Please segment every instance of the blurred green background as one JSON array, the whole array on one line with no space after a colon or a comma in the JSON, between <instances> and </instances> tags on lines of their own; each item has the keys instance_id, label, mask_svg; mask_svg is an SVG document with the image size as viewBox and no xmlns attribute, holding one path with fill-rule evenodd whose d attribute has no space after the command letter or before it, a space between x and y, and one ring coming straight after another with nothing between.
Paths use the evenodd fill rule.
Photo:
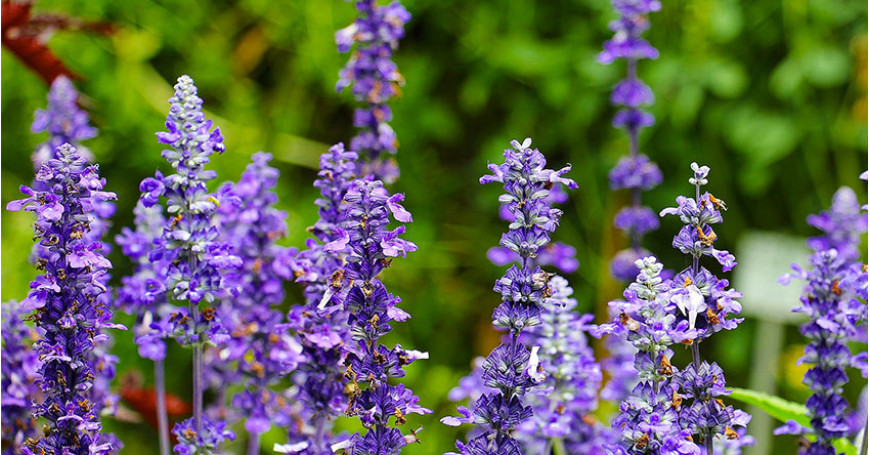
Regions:
<instances>
[{"instance_id":1,"label":"blurred green background","mask_svg":"<svg viewBox=\"0 0 870 455\"><path fill-rule=\"evenodd\" d=\"M415 216L406 236L421 248L386 271L385 280L413 317L390 334L390 341L430 352L431 360L410 367L406 381L435 414L409 420L407 428L425 427L421 444L406 448L406 454L439 454L450 450L460 432L437 421L455 411L446 394L470 368L471 358L488 353L498 340L488 318L499 299L491 286L504 270L489 264L484 256L507 226L497 218L497 188L477 185L487 162L499 161L510 140L531 136L554 168L570 162L580 187L565 206L562 225L554 237L577 247L581 268L569 276L583 311L603 315L608 301L621 295L621 287L608 276L608 261L626 242L611 226L613 214L629 200L625 192L611 193L606 173L629 148L625 135L609 125L615 110L608 103L609 90L624 74L624 65L601 66L595 59L615 15L608 0L547 1L521 0L403 0L412 17L395 59L406 80L402 96L392 103L400 146L397 158L403 175L393 188L407 194L406 206ZM816 233L804 223L807 215L825 208L839 185L855 187L863 204L867 193L857 176L867 167L867 2L840 0L698 0L665 3L646 36L662 53L658 60L641 62L638 73L656 93L656 125L642 133L641 148L663 169L664 184L644 196L656 212L690 189L686 181L692 160L712 167L709 190L729 203L725 223L717 230L722 248L733 249L745 231L771 231L805 237ZM140 180L165 167L154 132L162 128L172 84L179 74L192 75L209 112L226 135L227 153L212 160L220 181L237 179L253 152L272 152L281 172L279 208L289 211L287 245L302 246L316 215L313 181L318 156L332 143L350 140L354 102L349 93L335 93L337 74L349 55L336 52L332 34L354 20L353 4L340 0L138 1L86 0L42 0L35 10L113 23L118 29L108 37L80 31L58 32L48 46L82 79L76 82L100 136L84 143L94 152L110 189L120 195L113 233L130 224ZM2 56L2 201L18 198L18 186L32 180L31 152L46 137L29 133L34 110L45 106L46 85L4 48ZM31 214L2 212L2 300L22 299L35 272L29 263ZM704 356L722 364L731 385L747 387L758 339L754 336L758 321L750 318L738 331L720 334L702 346ZM800 382L804 370L794 366L803 342L795 326L788 326L782 350L767 367L777 393L801 403L810 393ZM126 442L125 454L156 453L156 433L145 424L110 421L105 424ZM666 218L660 230L646 237L646 246L671 268L684 268L686 260L669 247L679 222ZM120 357L119 378L138 369L146 382L151 381L151 364L138 358L129 332L118 332L114 352ZM171 349L169 390L190 397L189 352ZM115 280L130 271L130 263L115 249ZM856 375L846 393L853 404L864 380ZM794 451L794 438L776 437L775 447ZM287 307L301 300L299 289L289 283ZM263 446L285 441L280 430L272 430ZM599 417L606 418L612 406L604 405ZM244 432L239 430L238 451L244 443Z\"/></svg>"}]
</instances>

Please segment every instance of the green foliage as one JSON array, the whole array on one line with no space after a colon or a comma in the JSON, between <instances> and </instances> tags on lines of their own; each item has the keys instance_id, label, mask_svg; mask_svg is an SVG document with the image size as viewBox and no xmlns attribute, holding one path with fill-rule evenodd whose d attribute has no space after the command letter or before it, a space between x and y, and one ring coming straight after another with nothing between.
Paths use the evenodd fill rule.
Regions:
<instances>
[{"instance_id":1,"label":"green foliage","mask_svg":"<svg viewBox=\"0 0 870 455\"><path fill-rule=\"evenodd\" d=\"M807 414L808 410L804 405L786 400L780 397L749 389L734 388L730 388L730 398L755 407L760 409L772 417L782 422L793 420L805 428L811 428L810 420ZM857 454L857 447L850 441L846 438L840 438L835 441L834 445L838 453L844 453L847 455L853 455ZM806 436L811 441L816 439L813 435Z\"/></svg>"},{"instance_id":2,"label":"green foliage","mask_svg":"<svg viewBox=\"0 0 870 455\"><path fill-rule=\"evenodd\" d=\"M786 400L780 397L749 389L734 388L730 388L730 398L759 408L771 416L782 422L793 420L797 422L802 426L807 428L811 427L809 418L807 415L808 410L804 405Z\"/></svg>"}]
</instances>

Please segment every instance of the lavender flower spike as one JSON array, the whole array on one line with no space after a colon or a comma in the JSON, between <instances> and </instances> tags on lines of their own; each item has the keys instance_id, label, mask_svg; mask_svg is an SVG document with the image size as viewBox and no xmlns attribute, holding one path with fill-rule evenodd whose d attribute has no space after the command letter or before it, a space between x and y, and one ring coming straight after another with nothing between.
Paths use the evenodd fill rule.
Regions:
<instances>
[{"instance_id":1,"label":"lavender flower spike","mask_svg":"<svg viewBox=\"0 0 870 455\"><path fill-rule=\"evenodd\" d=\"M296 422L290 426L289 442L275 447L284 453L303 453L309 455L332 455L331 445L341 442L332 432L333 421L347 409L348 399L344 396L343 364L347 354L342 346L351 340L347 313L342 307L343 295L336 292L336 286L341 286L344 261L341 253L325 251L323 246L340 239L342 235L341 226L346 217L346 208L343 201L355 178L357 153L344 150L343 143L338 143L320 156L320 170L313 186L320 188L321 198L315 200L320 218L309 230L316 237L307 242L307 248L285 262L285 273L295 275L296 281L304 286L305 304L293 308L288 317L291 328L299 334L304 360L291 377L298 388L297 401L301 403Z\"/></svg>"},{"instance_id":2,"label":"lavender flower spike","mask_svg":"<svg viewBox=\"0 0 870 455\"><path fill-rule=\"evenodd\" d=\"M723 404L717 397L727 395L723 370L715 363L701 362L699 343L721 330L733 330L743 319L729 317L739 314L743 308L737 300L743 295L734 289L729 289L727 280L719 278L699 263L703 256L714 257L724 271L730 271L736 264L735 258L728 251L718 250L713 246L717 237L711 225L723 222L722 211L726 210L725 202L707 192L701 195L701 187L708 183L709 167L691 163L693 175L688 182L695 187L695 198L677 197L678 207L662 209L661 215L677 215L684 224L673 242L674 248L691 257L693 264L674 276L670 302L676 309L674 314L678 323L687 323L689 331L683 342L691 344L694 361L672 379L679 386L682 395L693 398L691 404L684 407L680 414L681 424L692 432L694 441L704 444L708 455L713 455L714 438L721 437L732 440L739 439L739 433L733 428L746 425L751 417L746 413Z\"/></svg>"},{"instance_id":3,"label":"lavender flower spike","mask_svg":"<svg viewBox=\"0 0 870 455\"><path fill-rule=\"evenodd\" d=\"M396 135L389 123L392 119L392 113L386 102L398 95L404 81L391 57L404 33L404 24L410 20L411 16L398 0L388 5L378 6L376 0L356 0L355 4L359 17L349 26L336 32L335 38L339 52L348 52L355 43L356 49L344 69L340 70L337 91L352 85L352 92L357 101L366 105L354 111L354 126L361 130L350 142L350 148L369 160L361 175L369 174L388 183L393 181L400 175L395 161L386 157L396 153L398 145Z\"/></svg>"},{"instance_id":4,"label":"lavender flower spike","mask_svg":"<svg viewBox=\"0 0 870 455\"><path fill-rule=\"evenodd\" d=\"M38 382L43 394L33 414L46 420L49 429L40 440L28 439L21 451L27 455L54 453L85 455L112 453L116 448L100 434L99 404L92 402L92 388L98 373L93 367L100 362L94 358L95 348L107 339L104 329L124 327L111 323L112 311L100 297L106 290L102 276L112 265L101 253L102 244L86 235L91 217L92 203L116 199L115 194L103 191L104 181L98 177L97 166L88 166L86 160L68 143L57 148L56 158L47 160L40 169L35 179L49 191L36 191L23 185L20 190L29 197L7 203L7 210L36 212L35 237L43 248L51 254L39 259L38 267L45 272L31 283L31 292L21 304L23 311L35 311L32 317L45 334L35 345L41 359Z\"/></svg>"},{"instance_id":5,"label":"lavender flower spike","mask_svg":"<svg viewBox=\"0 0 870 455\"><path fill-rule=\"evenodd\" d=\"M249 435L249 454L259 454L260 435L270 429L273 423L282 427L290 426L289 402L283 394L277 392L272 388L302 360L301 346L291 335L283 314L277 307L284 301L283 284L285 277L281 276L279 263L283 257L295 252L274 243L286 234L285 212L276 209L277 196L273 191L279 175L277 170L269 166L272 155L265 153L256 153L237 184L227 183L220 188L221 199L225 201L219 209L218 224L222 225L221 240L233 246L233 254L242 259L242 270L231 276L228 280L240 289L238 295L221 302L218 312L230 335L230 339L216 347L220 354L216 359L224 384L240 384L245 388L232 397L233 409L244 417L244 426Z\"/></svg>"},{"instance_id":6,"label":"lavender flower spike","mask_svg":"<svg viewBox=\"0 0 870 455\"><path fill-rule=\"evenodd\" d=\"M89 162L93 162L94 157L87 148L82 146L80 142L97 136L97 130L90 126L87 112L79 108L77 104L79 96L72 83L67 77L62 75L55 78L51 86L48 96L48 109L37 111L31 129L33 133L47 132L51 135L48 140L38 146L33 155L33 160L36 171L40 168L42 163L48 159L56 157L56 151L58 147L65 143L75 146L81 156Z\"/></svg>"},{"instance_id":7,"label":"lavender flower spike","mask_svg":"<svg viewBox=\"0 0 870 455\"><path fill-rule=\"evenodd\" d=\"M351 455L384 454L398 454L403 446L417 440L415 430L405 435L397 428L391 427L390 418L396 426L404 425L408 414L428 414L432 411L417 405L419 398L402 384L392 385L390 379L404 377L404 367L417 360L428 358L428 354L404 349L398 345L390 348L380 343L380 338L391 330L390 322L407 320L411 315L397 307L401 299L389 293L378 277L394 258L418 250L416 245L399 237L406 231L403 224L389 231L390 216L400 223L412 222L411 214L400 205L404 198L402 194L391 195L384 189L381 181L357 179L345 194L346 214L340 229L336 233L338 238L322 247L325 252L346 254L346 265L338 274L342 306L349 314L351 341L346 347L347 352L344 391L349 401L345 414L357 417L368 430L364 436L359 433L333 446L333 451L344 447Z\"/></svg>"},{"instance_id":8,"label":"lavender flower spike","mask_svg":"<svg viewBox=\"0 0 870 455\"><path fill-rule=\"evenodd\" d=\"M597 393L602 380L602 373L586 337L593 315L581 315L573 310L578 302L570 296L573 292L564 278L556 275L549 279L550 296L544 300L540 316L541 324L530 328L525 343L537 349L541 364L548 375L543 383L526 395L535 415L519 425L516 435L526 453L550 454L553 444L562 444L565 453L603 454L602 446L612 442L613 432L594 419L593 414L598 404Z\"/></svg>"},{"instance_id":9,"label":"lavender flower spike","mask_svg":"<svg viewBox=\"0 0 870 455\"><path fill-rule=\"evenodd\" d=\"M614 117L613 126L624 128L629 136L630 155L622 158L610 173L610 185L613 190L630 189L632 205L619 212L614 221L615 227L624 231L630 240L630 247L618 253L611 262L611 274L620 281L632 281L639 272L634 265L635 261L650 254L642 246L642 236L647 232L658 229L659 223L652 210L641 205L642 192L649 190L661 183L662 175L658 167L645 155L639 153L639 135L641 130L653 124L653 116L640 107L654 102L652 90L637 77L637 62L643 58L656 59L659 52L640 36L649 26L648 14L662 9L658 0L612 0L613 6L620 17L609 25L616 35L604 44L604 49L597 57L602 64L609 64L618 59L626 60L627 76L612 90L611 103L622 108Z\"/></svg>"},{"instance_id":10,"label":"lavender flower spike","mask_svg":"<svg viewBox=\"0 0 870 455\"><path fill-rule=\"evenodd\" d=\"M649 26L648 14L661 10L661 3L657 0L612 0L613 9L619 14L619 18L609 24L615 34L612 39L604 43L604 48L598 57L600 63L609 64L617 60L626 60L626 77L613 88L610 99L612 104L620 108L613 120L613 126L625 129L629 140L629 154L619 160L609 175L611 190L629 189L631 196L631 206L623 207L614 218L614 227L624 232L629 242L629 246L615 254L610 263L610 270L613 277L622 282L634 281L639 271L635 264L641 259L652 254L643 247L643 235L659 228L659 221L652 210L642 204L642 193L660 185L663 176L657 165L645 155L640 153L639 136L643 128L653 125L654 121L653 115L643 110L641 106L653 104L654 98L652 90L638 78L637 71L638 61L645 58L656 59L659 52L640 36ZM633 349L627 341L614 334L605 339L605 346L611 355L601 363L610 378L602 393L602 397L615 401L621 401L631 395L631 391L637 383L633 361Z\"/></svg>"},{"instance_id":11,"label":"lavender flower spike","mask_svg":"<svg viewBox=\"0 0 870 455\"><path fill-rule=\"evenodd\" d=\"M671 363L673 352L670 346L695 336L696 329L691 328L686 320L679 321L675 315L676 310L670 300L674 285L670 280L662 280L661 273L664 266L651 256L637 261L636 266L640 271L635 281L624 292L625 301L613 301L608 305L616 316L611 323L601 325L596 330L597 334L614 334L628 340L636 352L634 364L639 381L627 398L620 404L619 413L612 423L613 429L619 433L619 442L605 447L606 453L624 455L668 454L699 455L701 450L690 441L691 431L682 427L680 423L681 406L683 399L676 386L675 378L680 373Z\"/></svg>"},{"instance_id":12,"label":"lavender flower spike","mask_svg":"<svg viewBox=\"0 0 870 455\"><path fill-rule=\"evenodd\" d=\"M489 164L492 175L486 175L479 179L481 183L500 182L506 193L498 199L512 212L514 221L509 225L509 232L502 235L500 244L522 257L521 267L513 266L496 282L494 290L502 295L502 303L494 310L493 323L497 328L509 331L509 341L498 346L484 361L482 377L485 385L499 391L484 393L476 401L473 409L457 408L462 417L444 417L441 422L453 426L463 423L473 423L480 426L468 443L456 442L457 449L464 455L491 453L510 455L522 453L520 445L513 436L514 430L533 415L533 410L522 401L526 390L541 383L545 378L537 352L530 351L520 339L523 330L541 324L541 308L545 300L551 293L548 274L533 264L533 257L550 242L550 234L558 225L562 212L551 207L546 200L551 188L557 184L574 189L578 184L562 175L570 170L569 166L556 171L545 168L546 161L542 153L531 147L531 138L522 142L511 141L512 148L505 151L505 163L501 165Z\"/></svg>"},{"instance_id":13,"label":"lavender flower spike","mask_svg":"<svg viewBox=\"0 0 870 455\"><path fill-rule=\"evenodd\" d=\"M860 210L854 192L842 187L834 196L831 210L807 218L810 224L824 231L825 235L808 239L808 245L815 250L810 260L811 268L804 270L793 264L796 273L784 276L782 282L787 283L793 277L807 282L801 299L802 305L793 310L808 315L809 321L801 327L801 333L810 340L799 363L811 365L803 380L813 393L807 402L812 432L817 438L801 452L810 455L839 453L833 446L834 439L853 435L866 424L866 417L853 425L847 413L850 404L842 397L843 386L848 382L846 367L858 367L867 378L867 352L851 355L847 342L866 335L868 274L866 266L860 262L858 247L862 234L867 232L867 215ZM790 420L786 425L776 430L775 434L792 433L803 434L811 431Z\"/></svg>"},{"instance_id":14,"label":"lavender flower spike","mask_svg":"<svg viewBox=\"0 0 870 455\"><path fill-rule=\"evenodd\" d=\"M36 422L33 416L32 402L37 398L38 390L36 382L38 375L37 367L39 362L38 355L32 345L37 336L36 331L28 327L24 322L24 312L18 302L12 301L2 303L2 367L0 371L2 375L2 404L0 410L2 417L2 455L11 455L21 452L23 443L36 434L35 426Z\"/></svg>"},{"instance_id":15,"label":"lavender flower spike","mask_svg":"<svg viewBox=\"0 0 870 455\"><path fill-rule=\"evenodd\" d=\"M230 253L230 246L219 240L219 228L211 222L221 201L207 191L206 183L215 178L215 172L203 169L213 152L224 152L223 138L218 128L212 129L212 122L204 118L201 99L196 95L197 90L189 76L180 76L176 85L166 125L168 131L156 133L160 142L171 147L161 153L176 172L165 177L158 171L154 178L146 178L140 185L142 204L147 207L155 206L163 196L168 218L161 237L155 241L156 247L149 255L149 260L162 261L167 265L165 285L167 296L178 303L186 303L186 307L178 307L163 326L155 328L166 336L175 337L182 345L192 347L194 368L193 389L193 424L187 426L198 434L188 440L210 440L211 436L201 433L206 430L218 428L219 424L204 423L202 413L203 373L202 349L205 343L219 343L227 338L226 330L221 324L219 316L209 304L235 291L232 286L224 282L222 271L241 267L241 260ZM210 449L202 448L202 453L209 453Z\"/></svg>"}]
</instances>

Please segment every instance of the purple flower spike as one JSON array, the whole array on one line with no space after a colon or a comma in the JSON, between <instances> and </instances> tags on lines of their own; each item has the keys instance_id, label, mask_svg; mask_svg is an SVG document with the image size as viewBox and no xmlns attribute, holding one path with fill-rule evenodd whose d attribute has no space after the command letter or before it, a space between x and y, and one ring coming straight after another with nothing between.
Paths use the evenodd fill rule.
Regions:
<instances>
[{"instance_id":1,"label":"purple flower spike","mask_svg":"<svg viewBox=\"0 0 870 455\"><path fill-rule=\"evenodd\" d=\"M619 18L611 22L610 29L615 32L614 37L605 43L597 59L603 64L610 64L617 60L626 60L626 77L612 89L610 103L619 108L614 116L613 125L626 131L629 141L629 155L620 159L610 173L609 178L611 190L630 189L632 205L621 210L614 220L614 226L625 232L630 245L613 256L610 266L611 274L617 281L630 282L636 278L639 270L634 264L651 253L643 247L643 235L658 228L658 221L649 208L642 205L642 193L660 185L663 176L657 165L645 155L640 153L639 136L642 129L654 125L654 116L640 107L652 104L655 98L651 88L637 77L637 64L640 59L656 59L659 52L640 36L649 28L648 14L662 9L660 2L653 0L612 0L612 5ZM604 389L604 396L619 402L630 395L632 384L636 383L630 345L618 336L609 336L605 342L611 357L601 362L611 379Z\"/></svg>"},{"instance_id":2,"label":"purple flower spike","mask_svg":"<svg viewBox=\"0 0 870 455\"><path fill-rule=\"evenodd\" d=\"M215 178L215 172L204 169L212 154L225 151L222 134L202 113L202 103L192 79L187 76L180 76L176 85L166 123L167 132L157 132L158 141L168 146L161 154L176 172L165 176L158 171L153 178L144 179L140 187L142 194L140 202L143 207L158 207L154 214L141 214L159 224L158 213L164 211L165 217L161 233L153 239L153 249L147 254L156 276L150 282L145 275L140 288L151 291L140 310L158 305L165 299L174 305L167 305L164 310L156 308L153 320L137 335L143 353L158 361L164 353L155 343L160 338L175 338L182 346L193 348L193 431L200 433L204 430L202 415L203 371L203 345L226 341L229 334L213 304L216 300L238 293L238 286L226 278L243 263L233 252L230 245L220 238L220 226L212 222L222 201L208 191L206 184ZM147 227L142 232L146 238L152 235L152 227ZM212 453L210 448L201 447L199 454ZM188 438L193 444L200 439Z\"/></svg>"},{"instance_id":3,"label":"purple flower spike","mask_svg":"<svg viewBox=\"0 0 870 455\"><path fill-rule=\"evenodd\" d=\"M734 330L743 319L733 317L741 313L742 307L738 300L743 297L739 291L728 288L728 280L718 278L699 262L705 256L713 257L722 267L723 271L730 271L736 264L736 260L728 251L714 249L717 237L711 225L723 222L722 212L727 210L725 202L708 192L701 194L701 187L708 183L709 167L691 163L692 175L688 182L695 187L694 198L678 196L677 207L663 209L660 215L677 215L684 225L674 238L673 246L691 258L693 264L674 276L668 298L668 308L678 326L684 327L684 335L676 340L692 346L693 362L673 377L674 389L686 399L680 414L681 426L689 432L696 443L704 445L708 454L712 454L717 440L738 440L740 436L735 427L746 425L751 417L744 412L725 405L717 397L726 396L724 373L718 365L701 360L699 344L720 330ZM728 446L737 449L749 442L733 443Z\"/></svg>"},{"instance_id":4,"label":"purple flower spike","mask_svg":"<svg viewBox=\"0 0 870 455\"><path fill-rule=\"evenodd\" d=\"M33 133L49 132L49 140L39 145L33 155L33 160L36 171L40 169L43 162L51 158L56 158L56 149L65 143L69 143L76 147L80 155L91 163L94 158L88 149L80 145L80 142L97 136L97 130L90 126L88 113L79 108L77 104L79 96L71 81L66 76L58 76L53 80L48 96L48 109L36 111L34 121L31 127Z\"/></svg>"},{"instance_id":5,"label":"purple flower spike","mask_svg":"<svg viewBox=\"0 0 870 455\"><path fill-rule=\"evenodd\" d=\"M296 400L302 404L288 435L289 443L275 447L286 452L313 455L327 455L332 453L331 446L342 441L332 433L333 422L348 407L348 398L344 393L345 351L342 346L350 341L347 312L342 307L343 292L339 292L343 281L344 260L342 254L324 250L324 245L343 239L345 232L341 227L346 218L347 208L343 201L356 176L357 154L346 150L340 142L320 157L320 170L314 186L320 189L321 197L315 201L320 217L310 230L316 238L308 241L306 249L277 263L284 275L295 277L296 281L304 286L305 304L294 307L288 316L291 328L300 335L303 360L292 374L292 378L298 389Z\"/></svg>"},{"instance_id":6,"label":"purple flower spike","mask_svg":"<svg viewBox=\"0 0 870 455\"><path fill-rule=\"evenodd\" d=\"M867 377L867 351L853 355L846 344L851 340L862 339L866 343L867 301L868 275L866 265L861 263L858 248L862 236L867 230L866 213L861 213L854 192L842 187L834 196L830 210L808 217L808 223L824 231L824 235L808 239L808 245L815 250L810 259L810 268L805 270L795 265L796 274L787 275L785 279L798 278L806 282L800 305L792 311L807 314L809 321L801 327L801 333L810 340L799 363L811 366L803 381L813 392L807 402L808 413L812 429L802 428L795 422L790 422L777 430L776 434L800 434L813 433L817 438L801 453L808 454L837 454L833 444L835 439L854 435L866 425L866 416L856 425L850 421L848 402L841 396L843 386L849 381L845 368L856 367Z\"/></svg>"},{"instance_id":7,"label":"purple flower spike","mask_svg":"<svg viewBox=\"0 0 870 455\"><path fill-rule=\"evenodd\" d=\"M808 240L808 246L814 250L818 251L830 249L835 249L848 260L856 260L860 253L858 248L861 242L861 237L868 231L868 222L867 213L863 211L853 190L847 187L842 187L835 193L830 210L824 211L817 215L810 215L807 220L808 224L824 232L822 236L814 237Z\"/></svg>"},{"instance_id":8,"label":"purple flower spike","mask_svg":"<svg viewBox=\"0 0 870 455\"><path fill-rule=\"evenodd\" d=\"M350 86L355 99L366 106L357 109L354 115L354 126L361 130L350 142L350 148L368 160L362 175L371 175L388 183L398 178L398 168L394 160L386 157L396 153L398 146L396 135L389 123L392 119L392 113L386 102L399 94L404 81L391 57L404 33L404 26L412 16L397 0L388 5L378 6L376 0L360 0L355 2L359 17L349 26L336 32L335 40L340 52L349 52L355 44L356 48L347 64L340 72L337 90Z\"/></svg>"},{"instance_id":9,"label":"purple flower spike","mask_svg":"<svg viewBox=\"0 0 870 455\"><path fill-rule=\"evenodd\" d=\"M111 322L112 310L102 294L106 292L105 275L112 264L101 254L102 243L86 233L94 215L91 211L94 203L115 200L116 194L102 191L104 181L98 178L96 166L92 166L68 143L56 149L55 158L44 161L36 180L49 191L37 191L25 187L21 189L27 198L9 203L6 209L36 212L35 233L40 245L38 267L45 272L31 284L32 291L21 304L23 308L36 310L31 317L44 334L34 345L42 361L38 365L38 381L43 396L35 403L33 415L46 421L47 430L42 438L26 440L21 450L24 454L60 453L81 455L110 452L120 449L120 444L111 442L108 435L100 435L99 413L105 404L103 396L93 389L105 390L96 385L105 381L104 374L113 374L113 369L101 370L101 365L112 365L114 360L104 356L101 346L106 340L105 329L124 328Z\"/></svg>"},{"instance_id":10,"label":"purple flower spike","mask_svg":"<svg viewBox=\"0 0 870 455\"><path fill-rule=\"evenodd\" d=\"M527 453L546 453L553 439L560 439L568 453L594 453L606 444L613 442L615 434L607 427L595 421L592 415L598 406L597 393L602 380L602 372L587 341L585 332L589 332L592 315L581 315L573 311L578 302L570 296L573 292L565 279L557 275L550 279L549 284L552 295L543 302L540 316L541 324L530 328L527 344L532 345L547 376L541 386L530 391L526 396L533 409L533 416L519 425L516 436Z\"/></svg>"},{"instance_id":11,"label":"purple flower spike","mask_svg":"<svg viewBox=\"0 0 870 455\"><path fill-rule=\"evenodd\" d=\"M35 330L28 327L24 322L25 312L16 301L2 303L2 369L2 404L0 408L2 420L3 455L11 455L21 452L24 441L36 435L36 421L33 416L32 402L37 398L39 392L36 382L38 375L37 367L39 362L38 354L33 348L33 343L38 336Z\"/></svg>"},{"instance_id":12,"label":"purple flower spike","mask_svg":"<svg viewBox=\"0 0 870 455\"><path fill-rule=\"evenodd\" d=\"M401 299L389 293L378 277L394 258L417 250L416 245L399 237L404 231L404 225L389 231L390 218L410 220L410 214L398 203L402 198L390 195L379 180L356 179L344 195L345 214L339 230L340 239L324 245L324 251L344 254L345 264L333 274L332 290L343 310L347 312L350 338L342 348L345 352L344 393L348 400L346 415L356 416L368 431L363 435L358 433L346 440L333 445L331 449L346 448L351 454L398 454L406 443L417 440L414 432L405 435L393 426L405 424L407 414L427 414L432 412L417 405L418 398L402 384L395 384L394 379L405 376L404 367L418 359L428 358L428 354L403 349L399 344L391 348L381 343L380 339L392 329L390 322L406 320L410 315L397 307ZM328 305L330 300L327 293L323 302Z\"/></svg>"},{"instance_id":13,"label":"purple flower spike","mask_svg":"<svg viewBox=\"0 0 870 455\"><path fill-rule=\"evenodd\" d=\"M502 165L489 164L491 173L480 178L481 183L499 182L506 192L498 200L509 209L509 232L502 235L501 246L521 257L520 264L511 266L503 277L496 282L494 290L502 296L502 301L493 314L493 325L498 329L507 331L506 340L484 360L479 375L485 387L474 401L472 410L459 406L460 417L444 417L441 422L448 425L475 424L468 443L457 442L456 447L464 455L489 453L522 454L520 443L515 437L515 431L534 415L533 407L524 403L524 395L545 380L547 376L539 355L540 347L529 349L521 336L525 331L541 324L543 309L548 297L554 294L550 281L550 276L533 261L538 252L545 249L550 240L550 235L558 226L562 211L551 207L549 197L550 190L555 183L572 189L578 187L574 181L561 176L570 170L570 165L557 171L545 168L546 160L539 150L531 148L531 138L521 142L511 141L512 148L504 152L505 161ZM526 431L532 432L538 426L532 422Z\"/></svg>"},{"instance_id":14,"label":"purple flower spike","mask_svg":"<svg viewBox=\"0 0 870 455\"><path fill-rule=\"evenodd\" d=\"M273 208L278 198L273 191L279 175L277 170L269 166L270 154L256 153L237 184L225 183L218 192L223 203L218 209L217 223L222 227L219 239L232 247L231 253L242 260L241 270L227 277L228 285L238 289L238 294L221 302L217 312L228 333L228 340L211 349L208 365L212 370L218 396L224 396L229 384L242 385L244 389L232 397L233 411L243 418L252 443L259 446L259 435L269 430L273 424L286 427L290 425L290 404L286 396L273 390L273 386L294 369L302 358L302 347L290 333L282 312L276 308L284 301L283 283L286 278L280 263L296 251L276 245L276 241L286 235L285 212ZM219 412L227 403L217 402ZM258 452L255 447L250 453Z\"/></svg>"}]
</instances>

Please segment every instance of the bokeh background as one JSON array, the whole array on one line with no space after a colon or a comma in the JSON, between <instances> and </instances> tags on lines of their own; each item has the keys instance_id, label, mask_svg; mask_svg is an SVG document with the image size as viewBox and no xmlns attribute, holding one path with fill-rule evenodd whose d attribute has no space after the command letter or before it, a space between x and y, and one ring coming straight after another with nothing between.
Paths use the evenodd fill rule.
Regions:
<instances>
[{"instance_id":1,"label":"bokeh background","mask_svg":"<svg viewBox=\"0 0 870 455\"><path fill-rule=\"evenodd\" d=\"M403 175L393 188L407 194L406 206L415 216L406 236L421 248L386 271L385 280L414 318L396 326L390 341L430 352L431 360L410 367L406 381L435 414L408 420L408 429L423 424L422 443L405 449L408 454L439 454L450 450L460 431L437 423L439 418L455 411L446 394L470 368L472 358L488 353L498 340L489 318L499 298L491 288L504 269L490 265L484 255L507 227L497 216L497 187L480 187L478 179L514 138L532 137L554 168L570 162L580 189L572 193L555 238L577 247L581 268L569 276L583 311L595 313L602 322L607 302L620 296L622 287L608 276L608 261L626 242L612 227L613 214L627 202L627 193L609 191L606 173L628 149L626 135L610 126L609 90L624 74L624 65L602 66L595 60L614 14L608 0L537 1L531 0L403 0L413 17L394 59L407 80L401 97L392 103L400 146L397 158ZM805 223L806 215L825 209L838 186L851 186L866 203L866 189L857 177L867 167L867 4L861 0L696 0L665 3L646 36L662 53L658 60L641 62L638 73L654 89L656 125L641 134L641 149L662 167L664 184L644 196L655 211L671 205L676 195L687 192L690 161L711 166L710 190L729 204L725 223L717 228L722 248L736 250L740 262L769 256L738 247L752 233L767 233L789 245L769 254L804 257L799 238L816 234ZM353 4L340 0L137 1L87 0L40 0L34 9L114 25L113 34L63 30L50 37L47 45L82 79L75 81L100 136L85 143L95 154L110 189L120 195L113 233L131 224L139 180L167 167L154 134L163 124L173 81L182 73L194 77L209 113L226 135L227 153L212 160L220 182L237 179L253 152L273 152L281 174L279 207L289 212L287 245L302 246L316 214L313 180L318 156L331 144L353 136L351 94L334 92L337 73L349 56L336 52L332 35L354 19ZM800 382L804 370L794 365L803 345L793 320L771 320L747 307L750 317L738 331L718 335L702 346L703 355L722 364L730 385L749 387L754 374L774 393L802 403L810 393ZM4 48L2 55L2 202L17 198L19 185L32 181L31 152L46 137L29 133L34 110L45 106L47 85ZM29 264L31 214L2 212L2 300L22 299L35 272ZM111 420L105 424L126 442L125 454L156 453L156 432L145 424ZM120 357L119 379L138 372L146 385L151 381L151 365L137 356L130 332L117 332L113 351ZM746 300L782 312L797 304L797 288L788 292L775 282L746 281L746 288L768 290ZM644 243L672 269L684 268L686 260L669 246L679 222L669 218ZM190 396L189 352L171 349L169 389L184 399ZM778 437L764 443L765 450L796 450L793 437ZM112 253L115 281L131 270L118 248ZM853 404L866 381L855 375L846 393ZM290 283L286 307L301 301L299 289ZM281 430L273 429L262 446L284 441ZM598 418L607 419L614 406L603 402ZM770 323L779 327L774 342L765 337ZM772 342L778 346L760 358L759 347ZM235 447L244 445L243 430Z\"/></svg>"}]
</instances>

